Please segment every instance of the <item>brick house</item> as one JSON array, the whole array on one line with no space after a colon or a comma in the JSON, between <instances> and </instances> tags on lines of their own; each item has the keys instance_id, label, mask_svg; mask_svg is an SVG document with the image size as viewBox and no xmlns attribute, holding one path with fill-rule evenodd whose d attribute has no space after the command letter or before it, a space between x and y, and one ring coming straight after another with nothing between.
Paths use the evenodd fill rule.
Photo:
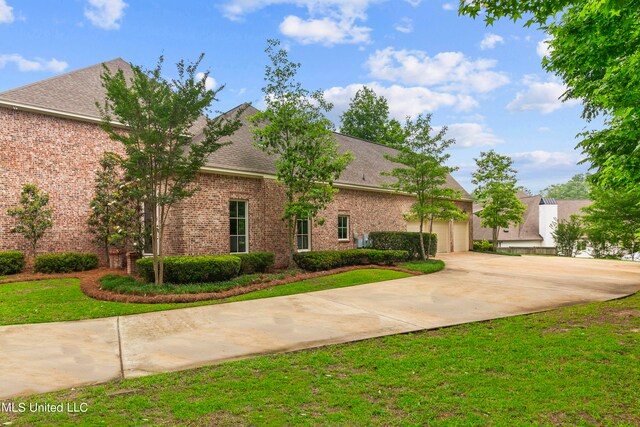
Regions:
<instances>
[{"instance_id":1,"label":"brick house","mask_svg":"<svg viewBox=\"0 0 640 427\"><path fill-rule=\"evenodd\" d=\"M21 236L9 233L12 220L5 215L7 208L17 203L22 185L28 182L36 184L50 195L50 204L54 211L54 225L40 243L39 252L82 251L101 253L92 243L86 224L99 159L104 151L123 152L117 142L111 141L99 126L100 118L95 102L105 98L100 78L102 63L28 85L0 93L0 236L0 250L27 249ZM167 254L200 254L260 251L275 251L280 264L285 260L287 251L286 226L280 218L284 194L275 179L274 159L253 146L249 125L245 125L230 138L233 143L218 150L209 159L196 180L200 191L175 207L169 220L165 245ZM383 157L394 150L385 146L335 133L341 152L350 151L355 157L335 185L340 189L333 202L322 214L325 224L317 227L312 221L299 221L297 241L300 250L344 249L356 247L356 239L372 231L410 230L416 227L402 218L412 204L412 197L395 193L382 185L393 182L393 178L379 175L395 166ZM469 250L473 227L466 221L458 223L436 223L440 252ZM463 196L457 203L467 212L471 212L471 197L451 176L446 184L460 190ZM112 70L122 69L127 75L131 75L129 64L120 58L104 63ZM257 110L249 106L243 114L243 120Z\"/></svg>"}]
</instances>

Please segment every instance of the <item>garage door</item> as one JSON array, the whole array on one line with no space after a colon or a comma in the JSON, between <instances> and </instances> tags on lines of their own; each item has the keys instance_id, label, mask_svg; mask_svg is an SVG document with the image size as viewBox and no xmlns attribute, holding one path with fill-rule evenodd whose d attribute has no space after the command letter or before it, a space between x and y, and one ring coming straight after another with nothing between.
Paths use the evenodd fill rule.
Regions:
<instances>
[{"instance_id":1,"label":"garage door","mask_svg":"<svg viewBox=\"0 0 640 427\"><path fill-rule=\"evenodd\" d=\"M437 253L445 253L450 251L449 224L446 222L435 221L433 225L433 231L437 236ZM419 231L419 221L411 221L407 223L407 231L415 232ZM425 222L423 232L427 232L429 226L427 222Z\"/></svg>"},{"instance_id":2,"label":"garage door","mask_svg":"<svg viewBox=\"0 0 640 427\"><path fill-rule=\"evenodd\" d=\"M466 222L453 222L453 242L454 252L463 252L469 250L469 223L465 221Z\"/></svg>"}]
</instances>

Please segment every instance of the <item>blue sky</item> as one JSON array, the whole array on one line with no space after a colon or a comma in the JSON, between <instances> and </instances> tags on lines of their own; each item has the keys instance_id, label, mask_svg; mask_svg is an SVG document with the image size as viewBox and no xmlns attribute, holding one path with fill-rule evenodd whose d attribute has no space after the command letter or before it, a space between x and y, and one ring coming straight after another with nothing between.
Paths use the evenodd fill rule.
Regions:
<instances>
[{"instance_id":1,"label":"blue sky","mask_svg":"<svg viewBox=\"0 0 640 427\"><path fill-rule=\"evenodd\" d=\"M461 168L453 175L470 191L470 174L474 167L474 158L490 148L514 158L520 184L536 192L553 183L562 182L588 168L576 165L582 155L575 148L575 135L585 129L580 104L562 104L557 99L565 87L553 76L545 73L541 65L545 36L541 31L505 21L487 29L482 21L457 16L457 1L427 0L253 0L193 1L69 0L64 2L0 0L0 92L117 57L151 68L161 54L165 56L167 76L171 76L179 59L195 59L204 51L203 69L209 69L215 85L226 84L215 109L225 111L245 101L261 106L266 38L280 38L293 60L303 63L299 78L307 89L322 89L335 107L331 117L339 127L339 116L360 86L366 84L388 99L392 114L399 119L420 113L433 113L433 124L449 126L448 135L457 139L450 163Z\"/></svg>"}]
</instances>

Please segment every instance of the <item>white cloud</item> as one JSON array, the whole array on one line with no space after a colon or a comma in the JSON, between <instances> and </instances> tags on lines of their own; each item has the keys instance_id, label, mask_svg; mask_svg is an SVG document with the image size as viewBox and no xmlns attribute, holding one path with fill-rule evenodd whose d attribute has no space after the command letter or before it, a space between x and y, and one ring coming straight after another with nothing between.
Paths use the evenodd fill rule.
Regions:
<instances>
[{"instance_id":1,"label":"white cloud","mask_svg":"<svg viewBox=\"0 0 640 427\"><path fill-rule=\"evenodd\" d=\"M511 156L516 162L520 163L527 168L552 168L562 166L575 166L579 158L576 152L569 153L565 152L555 152L540 150L534 150L536 151L520 152L511 154Z\"/></svg>"},{"instance_id":2,"label":"white cloud","mask_svg":"<svg viewBox=\"0 0 640 427\"><path fill-rule=\"evenodd\" d=\"M119 29L120 27L120 21L124 15L124 9L129 5L122 0L88 0L88 6L85 10L84 15L95 26L106 30Z\"/></svg>"},{"instance_id":3,"label":"white cloud","mask_svg":"<svg viewBox=\"0 0 640 427\"><path fill-rule=\"evenodd\" d=\"M550 40L550 38L545 38L547 39L542 40L537 43L536 49L536 53L542 58L549 55L550 54L552 49L551 48L548 43Z\"/></svg>"},{"instance_id":4,"label":"white cloud","mask_svg":"<svg viewBox=\"0 0 640 427\"><path fill-rule=\"evenodd\" d=\"M397 85L385 86L375 82L365 84L366 86L374 90L377 95L385 97L388 102L390 115L398 120L403 121L408 116L414 117L422 113L432 112L443 107L450 107L462 111L478 106L476 101L471 96L460 94L455 94L433 91L424 87L405 87ZM363 86L363 84L352 84L345 87L332 87L324 92L325 99L334 104L336 111L341 112L347 109L350 101Z\"/></svg>"},{"instance_id":5,"label":"white cloud","mask_svg":"<svg viewBox=\"0 0 640 427\"><path fill-rule=\"evenodd\" d=\"M563 103L559 99L567 89L565 85L555 79L551 79L544 82L539 81L538 77L531 75L526 75L522 82L526 87L526 91L519 91L516 96L506 107L507 110L512 112L517 111L538 111L544 114L548 114L565 106L572 106L580 103L576 100L570 100Z\"/></svg>"},{"instance_id":6,"label":"white cloud","mask_svg":"<svg viewBox=\"0 0 640 427\"><path fill-rule=\"evenodd\" d=\"M401 19L399 23L395 24L394 29L399 32L407 34L413 32L413 22L411 18L406 17Z\"/></svg>"},{"instance_id":7,"label":"white cloud","mask_svg":"<svg viewBox=\"0 0 640 427\"><path fill-rule=\"evenodd\" d=\"M215 80L215 79L210 76L207 76L205 82L205 87L208 91L209 90L213 89L216 85L217 84ZM197 81L201 81L204 77L205 79L205 74L202 72L200 72L196 74Z\"/></svg>"},{"instance_id":8,"label":"white cloud","mask_svg":"<svg viewBox=\"0 0 640 427\"><path fill-rule=\"evenodd\" d=\"M456 10L456 8L455 4L451 3L444 3L442 6L443 10L450 11Z\"/></svg>"},{"instance_id":9,"label":"white cloud","mask_svg":"<svg viewBox=\"0 0 640 427\"><path fill-rule=\"evenodd\" d=\"M18 54L2 54L0 57L0 68L4 68L9 63L13 63L17 66L19 71L25 72L36 71L43 71L62 72L69 66L66 62L57 60L58 59L53 58L49 60L45 60L40 58L29 60Z\"/></svg>"},{"instance_id":10,"label":"white cloud","mask_svg":"<svg viewBox=\"0 0 640 427\"><path fill-rule=\"evenodd\" d=\"M360 21L364 22L367 18L366 11L371 4L383 0L230 0L222 5L223 15L232 21L241 20L245 15L273 5L288 4L306 8L309 16L304 18L294 15L289 15L278 25L281 33L304 44L316 43L331 46L335 44L352 43L369 43L371 28L357 24Z\"/></svg>"},{"instance_id":11,"label":"white cloud","mask_svg":"<svg viewBox=\"0 0 640 427\"><path fill-rule=\"evenodd\" d=\"M331 46L335 44L356 43L368 42L371 29L367 27L358 26L351 20L345 20L337 21L328 17L304 20L294 15L288 15L282 22L279 27L281 33L298 41L303 44L322 44L327 46Z\"/></svg>"},{"instance_id":12,"label":"white cloud","mask_svg":"<svg viewBox=\"0 0 640 427\"><path fill-rule=\"evenodd\" d=\"M10 23L14 21L13 8L7 4L5 0L0 0L0 23Z\"/></svg>"},{"instance_id":13,"label":"white cloud","mask_svg":"<svg viewBox=\"0 0 640 427\"><path fill-rule=\"evenodd\" d=\"M447 137L456 139L456 146L465 148L474 147L494 146L506 142L494 134L492 130L484 124L478 123L457 123L448 125ZM439 126L436 130L440 130Z\"/></svg>"},{"instance_id":14,"label":"white cloud","mask_svg":"<svg viewBox=\"0 0 640 427\"><path fill-rule=\"evenodd\" d=\"M378 50L369 57L367 62L372 78L395 82L402 82L409 85L440 86L445 90L469 92L487 93L499 87L509 83L509 77L504 73L491 70L496 66L497 61L485 59L471 60L460 52L441 52L430 58L424 51L412 50L399 50L389 47L382 50Z\"/></svg>"},{"instance_id":15,"label":"white cloud","mask_svg":"<svg viewBox=\"0 0 640 427\"><path fill-rule=\"evenodd\" d=\"M485 35L480 43L480 47L482 50L493 49L494 49L497 44L504 44L504 38L501 36L491 33L490 33L485 34Z\"/></svg>"},{"instance_id":16,"label":"white cloud","mask_svg":"<svg viewBox=\"0 0 640 427\"><path fill-rule=\"evenodd\" d=\"M419 6L422 2L422 0L405 0L407 3L414 7L415 7Z\"/></svg>"},{"instance_id":17,"label":"white cloud","mask_svg":"<svg viewBox=\"0 0 640 427\"><path fill-rule=\"evenodd\" d=\"M538 128L537 131L541 133L548 133L552 132L552 129L548 127L543 126Z\"/></svg>"}]
</instances>

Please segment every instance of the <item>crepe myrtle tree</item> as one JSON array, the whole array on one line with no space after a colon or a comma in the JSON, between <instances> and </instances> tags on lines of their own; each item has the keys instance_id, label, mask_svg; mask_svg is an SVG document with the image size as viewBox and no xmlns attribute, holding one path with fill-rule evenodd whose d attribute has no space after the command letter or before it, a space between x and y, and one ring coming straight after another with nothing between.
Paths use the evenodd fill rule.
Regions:
<instances>
[{"instance_id":1,"label":"crepe myrtle tree","mask_svg":"<svg viewBox=\"0 0 640 427\"><path fill-rule=\"evenodd\" d=\"M476 171L472 173L472 183L476 185L474 193L477 202L482 205L482 210L475 214L481 219L481 227L492 228L492 236L493 250L497 252L498 244L498 235L500 228L506 228L511 224L522 224L526 207L517 197L518 188L516 177L516 171L512 167L513 162L510 157L498 154L493 150L481 153L479 158L475 159L477 167Z\"/></svg>"},{"instance_id":2,"label":"crepe myrtle tree","mask_svg":"<svg viewBox=\"0 0 640 427\"><path fill-rule=\"evenodd\" d=\"M333 199L334 194L338 191L333 184L353 158L350 153L338 154L338 145L332 133L333 125L325 115L333 106L326 102L321 91L309 92L295 78L300 65L289 60L287 50L281 49L279 40L268 40L266 50L270 64L266 66L265 79L266 84L262 89L265 96L266 109L252 116L254 143L258 148L275 157L277 181L284 186L285 200L282 218L288 224L289 264L293 264L293 256L296 251L295 238L297 219L312 219L319 224L323 219L317 216Z\"/></svg>"},{"instance_id":3,"label":"crepe myrtle tree","mask_svg":"<svg viewBox=\"0 0 640 427\"><path fill-rule=\"evenodd\" d=\"M454 200L461 197L460 191L445 186L448 173L454 172L457 168L445 165L450 156L446 151L456 140L445 138L448 127L443 127L435 134L431 125L431 114L425 116L419 115L415 120L407 119L404 129L406 138L395 146L398 150L396 155L385 154L386 159L401 165L389 172L382 172L383 175L391 176L396 178L396 182L387 186L397 191L414 195L415 199L408 217L418 219L419 223L420 243L421 256L423 260L428 260L430 256L429 250L425 250L423 230L424 222L428 220L429 228L426 247L430 249L433 230L433 224L435 220L461 220L467 217L456 205Z\"/></svg>"},{"instance_id":4,"label":"crepe myrtle tree","mask_svg":"<svg viewBox=\"0 0 640 427\"><path fill-rule=\"evenodd\" d=\"M196 74L203 57L201 54L197 61L189 63L182 60L177 63L177 78L169 80L162 76L163 56L152 71L132 64L133 77L128 80L121 69L114 73L105 66L101 77L106 93L104 104L97 104L102 116L102 126L112 139L123 144L125 153L120 164L127 178L138 183L130 189L130 197L143 203L150 214L153 263L156 284L161 285L163 281L163 241L167 219L172 207L177 203L193 195L198 190L195 181L198 173L208 156L230 141L222 144L219 139L233 134L240 127L239 111L234 115L227 114L211 120L206 114L222 89L207 89L206 82L209 72L204 72L204 77L198 78ZM197 121L203 122L202 138L194 139L193 128Z\"/></svg>"},{"instance_id":5,"label":"crepe myrtle tree","mask_svg":"<svg viewBox=\"0 0 640 427\"><path fill-rule=\"evenodd\" d=\"M8 209L7 214L15 219L15 225L10 230L11 233L18 233L24 236L31 246L32 256L35 257L38 243L48 229L53 226L52 216L54 211L47 206L49 202L49 195L41 190L34 184L26 183L23 187L21 192L19 205Z\"/></svg>"}]
</instances>

